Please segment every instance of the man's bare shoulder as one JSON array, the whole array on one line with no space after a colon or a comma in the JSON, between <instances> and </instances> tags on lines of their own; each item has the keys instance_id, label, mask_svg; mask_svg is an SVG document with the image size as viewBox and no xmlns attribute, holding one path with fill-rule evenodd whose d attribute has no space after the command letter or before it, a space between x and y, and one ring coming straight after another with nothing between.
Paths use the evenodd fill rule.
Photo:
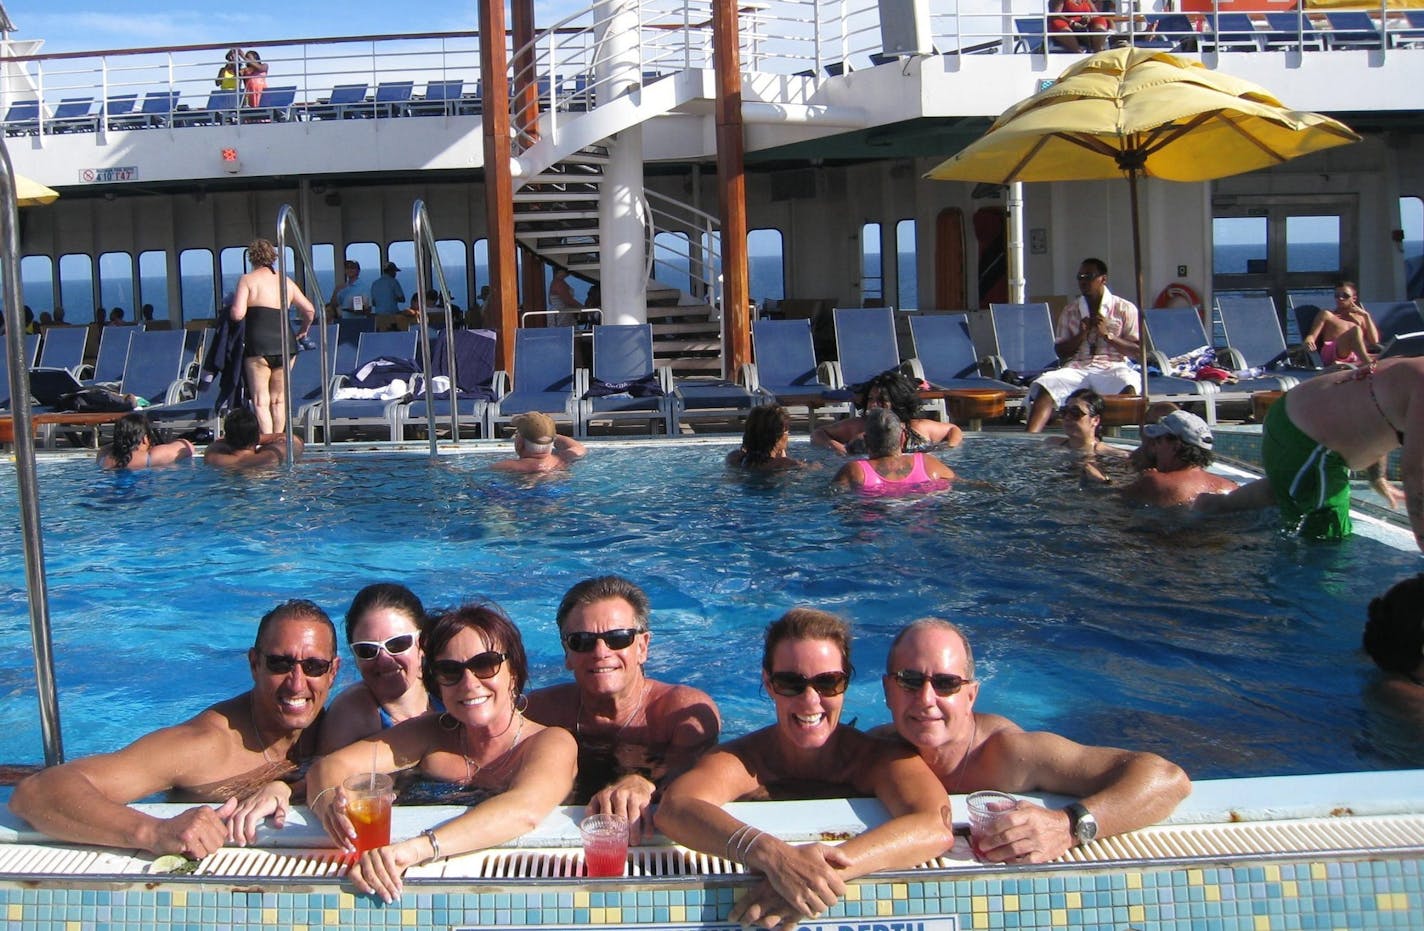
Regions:
<instances>
[{"instance_id":1,"label":"man's bare shoulder","mask_svg":"<svg viewBox=\"0 0 1424 931\"><path fill-rule=\"evenodd\" d=\"M699 689L689 686L649 680L650 692L648 702L647 721L655 743L664 743L681 747L705 746L715 742L721 727L720 711L711 696Z\"/></svg>"},{"instance_id":2,"label":"man's bare shoulder","mask_svg":"<svg viewBox=\"0 0 1424 931\"><path fill-rule=\"evenodd\" d=\"M538 723L552 727L573 728L576 722L579 706L579 695L576 683L562 683L536 690L528 694L528 705L525 712L526 716Z\"/></svg>"}]
</instances>

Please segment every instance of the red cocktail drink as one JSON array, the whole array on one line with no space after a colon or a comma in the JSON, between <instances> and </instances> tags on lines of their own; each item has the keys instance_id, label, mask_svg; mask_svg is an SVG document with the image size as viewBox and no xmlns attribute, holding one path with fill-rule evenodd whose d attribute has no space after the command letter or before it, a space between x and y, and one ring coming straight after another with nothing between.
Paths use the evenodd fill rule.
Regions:
<instances>
[{"instance_id":1,"label":"red cocktail drink","mask_svg":"<svg viewBox=\"0 0 1424 931\"><path fill-rule=\"evenodd\" d=\"M628 838L628 826L626 820L617 815L601 814L587 817L579 824L584 848L586 875L590 877L611 877L624 876L627 858Z\"/></svg>"}]
</instances>

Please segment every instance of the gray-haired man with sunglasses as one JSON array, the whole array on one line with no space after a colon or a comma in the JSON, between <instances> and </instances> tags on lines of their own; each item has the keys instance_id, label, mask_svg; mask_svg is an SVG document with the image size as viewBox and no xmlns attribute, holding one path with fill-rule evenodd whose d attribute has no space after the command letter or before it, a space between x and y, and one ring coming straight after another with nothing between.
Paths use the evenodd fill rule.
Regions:
<instances>
[{"instance_id":1,"label":"gray-haired man with sunglasses","mask_svg":"<svg viewBox=\"0 0 1424 931\"><path fill-rule=\"evenodd\" d=\"M16 786L9 808L42 832L59 840L202 858L227 843L246 844L254 840L257 827L269 818L282 827L303 762L315 755L317 723L339 666L336 632L326 612L308 600L285 601L262 618L248 660L253 682L252 690L213 705L186 722L150 733L121 750L75 761L41 771ZM129 808L128 803L165 791L200 804L166 820Z\"/></svg>"},{"instance_id":2,"label":"gray-haired man with sunglasses","mask_svg":"<svg viewBox=\"0 0 1424 931\"><path fill-rule=\"evenodd\" d=\"M980 684L975 678L972 650L961 628L947 621L931 618L915 621L897 633L889 654L883 688L894 725L876 731L883 736L897 736L915 747L951 795L983 790L1060 793L1079 801L1056 811L1025 801L995 821L995 832L980 840L987 860L1002 862L1044 862L1055 859L1077 844L1146 826L1165 818L1190 791L1190 782L1181 768L1154 754L1083 745L1048 732L1026 732L1005 717L973 711Z\"/></svg>"},{"instance_id":3,"label":"gray-haired man with sunglasses","mask_svg":"<svg viewBox=\"0 0 1424 931\"><path fill-rule=\"evenodd\" d=\"M696 688L649 679L644 673L650 646L649 599L642 589L627 579L611 575L580 581L564 595L556 615L566 663L575 681L531 692L526 716L543 725L564 727L574 734L579 746L579 769L575 784L575 798L586 798L589 813L621 814L641 835L652 833L650 806L657 792L718 740L721 716L712 698Z\"/></svg>"}]
</instances>

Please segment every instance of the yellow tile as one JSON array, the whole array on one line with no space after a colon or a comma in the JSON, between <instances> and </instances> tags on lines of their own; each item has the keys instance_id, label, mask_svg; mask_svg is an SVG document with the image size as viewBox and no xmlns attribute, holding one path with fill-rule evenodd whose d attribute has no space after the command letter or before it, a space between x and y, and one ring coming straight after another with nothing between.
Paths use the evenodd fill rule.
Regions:
<instances>
[{"instance_id":1,"label":"yellow tile","mask_svg":"<svg viewBox=\"0 0 1424 931\"><path fill-rule=\"evenodd\" d=\"M417 926L419 923L419 913L417 909L413 908L403 908L401 911L401 924L404 926Z\"/></svg>"},{"instance_id":2,"label":"yellow tile","mask_svg":"<svg viewBox=\"0 0 1424 931\"><path fill-rule=\"evenodd\" d=\"M1015 912L1019 910L1019 895L1003 895L1003 910L1007 912Z\"/></svg>"},{"instance_id":3,"label":"yellow tile","mask_svg":"<svg viewBox=\"0 0 1424 931\"><path fill-rule=\"evenodd\" d=\"M590 908L589 915L589 920L590 924L606 924L605 914L607 910L604 908Z\"/></svg>"},{"instance_id":4,"label":"yellow tile","mask_svg":"<svg viewBox=\"0 0 1424 931\"><path fill-rule=\"evenodd\" d=\"M1270 864L1264 867L1264 871L1265 881L1270 882L1280 882L1280 871L1278 865Z\"/></svg>"},{"instance_id":5,"label":"yellow tile","mask_svg":"<svg viewBox=\"0 0 1424 931\"><path fill-rule=\"evenodd\" d=\"M1394 893L1394 899L1396 910L1405 911L1409 909L1409 896L1405 893Z\"/></svg>"},{"instance_id":6,"label":"yellow tile","mask_svg":"<svg viewBox=\"0 0 1424 931\"><path fill-rule=\"evenodd\" d=\"M349 910L356 907L356 897L351 893L343 891L339 893L338 906L341 909Z\"/></svg>"},{"instance_id":7,"label":"yellow tile","mask_svg":"<svg viewBox=\"0 0 1424 931\"><path fill-rule=\"evenodd\" d=\"M876 904L877 908L876 914L881 917L893 915L893 902L890 900L878 900Z\"/></svg>"},{"instance_id":8,"label":"yellow tile","mask_svg":"<svg viewBox=\"0 0 1424 931\"><path fill-rule=\"evenodd\" d=\"M1204 893L1205 901L1212 902L1219 902L1221 898L1220 890L1219 886L1213 885L1205 886Z\"/></svg>"},{"instance_id":9,"label":"yellow tile","mask_svg":"<svg viewBox=\"0 0 1424 931\"><path fill-rule=\"evenodd\" d=\"M1130 889L1142 889L1142 878L1141 874L1135 873L1129 873L1127 876L1127 887Z\"/></svg>"},{"instance_id":10,"label":"yellow tile","mask_svg":"<svg viewBox=\"0 0 1424 931\"><path fill-rule=\"evenodd\" d=\"M891 883L891 893L892 899L903 901L909 899L908 884L904 883Z\"/></svg>"},{"instance_id":11,"label":"yellow tile","mask_svg":"<svg viewBox=\"0 0 1424 931\"><path fill-rule=\"evenodd\" d=\"M1188 871L1188 884L1192 886L1198 886L1203 884L1204 880L1204 872L1200 869L1192 869Z\"/></svg>"},{"instance_id":12,"label":"yellow tile","mask_svg":"<svg viewBox=\"0 0 1424 931\"><path fill-rule=\"evenodd\" d=\"M1324 863L1313 863L1311 866L1311 878L1317 880L1323 880L1327 878L1327 871Z\"/></svg>"},{"instance_id":13,"label":"yellow tile","mask_svg":"<svg viewBox=\"0 0 1424 931\"><path fill-rule=\"evenodd\" d=\"M988 911L988 902L986 896L973 896L971 900L971 907L973 912L977 914L986 914Z\"/></svg>"},{"instance_id":14,"label":"yellow tile","mask_svg":"<svg viewBox=\"0 0 1424 931\"><path fill-rule=\"evenodd\" d=\"M1067 924L1067 909L1053 909L1051 912L1051 921L1054 926L1063 926Z\"/></svg>"},{"instance_id":15,"label":"yellow tile","mask_svg":"<svg viewBox=\"0 0 1424 931\"><path fill-rule=\"evenodd\" d=\"M1145 922L1145 906L1141 905L1131 905L1129 908L1129 921L1135 924L1139 924Z\"/></svg>"},{"instance_id":16,"label":"yellow tile","mask_svg":"<svg viewBox=\"0 0 1424 931\"><path fill-rule=\"evenodd\" d=\"M606 920L608 924L617 925L621 925L623 921L622 911L621 907L610 907L605 909Z\"/></svg>"},{"instance_id":17,"label":"yellow tile","mask_svg":"<svg viewBox=\"0 0 1424 931\"><path fill-rule=\"evenodd\" d=\"M1270 921L1269 916L1263 915L1257 915L1254 919L1254 925L1255 931L1270 931Z\"/></svg>"},{"instance_id":18,"label":"yellow tile","mask_svg":"<svg viewBox=\"0 0 1424 931\"><path fill-rule=\"evenodd\" d=\"M276 926L278 919L278 913L276 908L265 908L263 911L263 924L269 926Z\"/></svg>"},{"instance_id":19,"label":"yellow tile","mask_svg":"<svg viewBox=\"0 0 1424 931\"><path fill-rule=\"evenodd\" d=\"M1066 906L1070 909L1078 909L1082 908L1081 893L1076 891L1066 893Z\"/></svg>"},{"instance_id":20,"label":"yellow tile","mask_svg":"<svg viewBox=\"0 0 1424 931\"><path fill-rule=\"evenodd\" d=\"M23 906L17 903L13 903L8 906L7 912L9 921L20 921L23 917Z\"/></svg>"},{"instance_id":21,"label":"yellow tile","mask_svg":"<svg viewBox=\"0 0 1424 931\"><path fill-rule=\"evenodd\" d=\"M66 922L66 931L84 931L82 924L76 921Z\"/></svg>"},{"instance_id":22,"label":"yellow tile","mask_svg":"<svg viewBox=\"0 0 1424 931\"><path fill-rule=\"evenodd\" d=\"M1283 898L1297 898L1299 894L1298 889L1298 885L1296 881L1286 881L1281 884L1281 894Z\"/></svg>"},{"instance_id":23,"label":"yellow tile","mask_svg":"<svg viewBox=\"0 0 1424 931\"><path fill-rule=\"evenodd\" d=\"M574 908L585 908L589 907L589 892L585 890L580 890L574 892Z\"/></svg>"},{"instance_id":24,"label":"yellow tile","mask_svg":"<svg viewBox=\"0 0 1424 931\"><path fill-rule=\"evenodd\" d=\"M1394 910L1393 897L1392 893L1380 893L1376 895L1376 909L1380 911L1389 911Z\"/></svg>"},{"instance_id":25,"label":"yellow tile","mask_svg":"<svg viewBox=\"0 0 1424 931\"><path fill-rule=\"evenodd\" d=\"M671 923L678 924L686 922L686 907L683 905L671 905L669 908L669 919Z\"/></svg>"},{"instance_id":26,"label":"yellow tile","mask_svg":"<svg viewBox=\"0 0 1424 931\"><path fill-rule=\"evenodd\" d=\"M186 907L186 890L175 890L170 893L170 903L172 907L177 908Z\"/></svg>"},{"instance_id":27,"label":"yellow tile","mask_svg":"<svg viewBox=\"0 0 1424 931\"><path fill-rule=\"evenodd\" d=\"M861 899L861 888L859 884L853 884L847 888L846 895L843 897L847 900L857 901Z\"/></svg>"},{"instance_id":28,"label":"yellow tile","mask_svg":"<svg viewBox=\"0 0 1424 931\"><path fill-rule=\"evenodd\" d=\"M339 913L337 909L325 909L323 913L323 921L326 926L333 927L339 924Z\"/></svg>"}]
</instances>

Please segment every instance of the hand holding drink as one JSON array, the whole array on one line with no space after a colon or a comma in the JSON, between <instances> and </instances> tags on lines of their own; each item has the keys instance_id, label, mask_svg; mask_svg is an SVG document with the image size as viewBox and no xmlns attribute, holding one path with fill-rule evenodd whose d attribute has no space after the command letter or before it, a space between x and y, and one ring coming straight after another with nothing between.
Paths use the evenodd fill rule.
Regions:
<instances>
[{"instance_id":1,"label":"hand holding drink","mask_svg":"<svg viewBox=\"0 0 1424 931\"><path fill-rule=\"evenodd\" d=\"M998 791L980 791L969 795L967 799L970 827L970 846L977 860L985 861L985 851L981 840L995 831L997 820L1002 814L1014 810L1019 802L1012 796Z\"/></svg>"},{"instance_id":2,"label":"hand holding drink","mask_svg":"<svg viewBox=\"0 0 1424 931\"><path fill-rule=\"evenodd\" d=\"M345 780L342 788L346 801L346 814L356 833L355 847L358 853L390 845L391 811L393 796L393 781L391 775L371 772L354 775Z\"/></svg>"}]
</instances>

